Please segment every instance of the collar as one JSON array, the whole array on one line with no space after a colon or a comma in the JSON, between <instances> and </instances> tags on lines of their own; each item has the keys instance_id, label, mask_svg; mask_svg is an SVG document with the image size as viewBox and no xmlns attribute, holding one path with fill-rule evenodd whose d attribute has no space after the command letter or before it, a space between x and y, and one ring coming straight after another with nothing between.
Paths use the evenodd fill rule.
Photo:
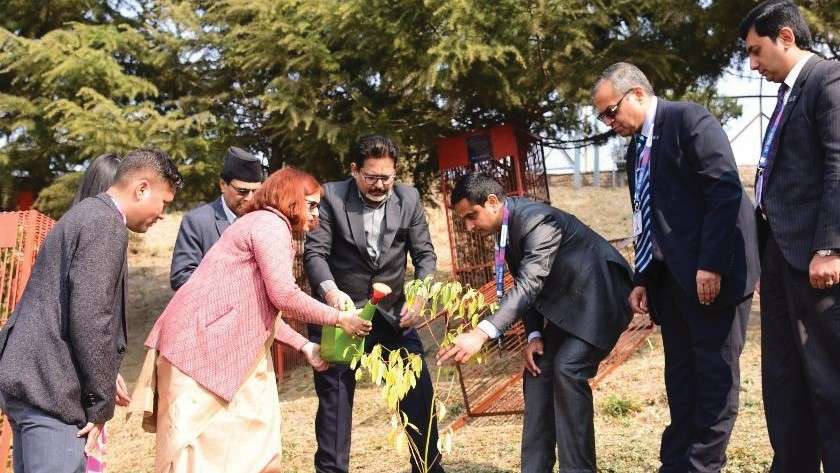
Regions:
<instances>
[{"instance_id":1,"label":"collar","mask_svg":"<svg viewBox=\"0 0 840 473\"><path fill-rule=\"evenodd\" d=\"M784 82L788 87L789 90L792 90L802 70L807 62L813 55L810 51L806 51L802 58L796 63L787 76L784 80Z\"/></svg>"},{"instance_id":2,"label":"collar","mask_svg":"<svg viewBox=\"0 0 840 473\"><path fill-rule=\"evenodd\" d=\"M223 195L220 198L222 207L224 212L227 219L230 224L233 224L237 218L237 217L227 205Z\"/></svg>"},{"instance_id":3,"label":"collar","mask_svg":"<svg viewBox=\"0 0 840 473\"><path fill-rule=\"evenodd\" d=\"M371 205L365 198L361 190L357 187L357 192L360 199L363 204L366 208L375 210L384 207L387 202L391 197L393 193L393 188L387 193L385 199L375 205Z\"/></svg>"},{"instance_id":4,"label":"collar","mask_svg":"<svg viewBox=\"0 0 840 473\"><path fill-rule=\"evenodd\" d=\"M127 219L126 216L119 203L114 197L109 194L105 194L110 198L117 210L120 214L122 218L124 225L128 224L127 223Z\"/></svg>"},{"instance_id":5,"label":"collar","mask_svg":"<svg viewBox=\"0 0 840 473\"><path fill-rule=\"evenodd\" d=\"M649 139L651 136L653 129L656 112L657 108L658 100L656 96L651 96L649 105L646 111L645 118L641 131L642 135Z\"/></svg>"}]
</instances>

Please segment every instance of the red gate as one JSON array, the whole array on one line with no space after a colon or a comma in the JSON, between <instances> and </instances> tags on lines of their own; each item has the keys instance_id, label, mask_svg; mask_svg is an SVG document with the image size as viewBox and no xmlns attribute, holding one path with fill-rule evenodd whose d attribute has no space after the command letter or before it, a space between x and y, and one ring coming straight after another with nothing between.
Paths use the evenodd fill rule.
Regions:
<instances>
[{"instance_id":1,"label":"red gate","mask_svg":"<svg viewBox=\"0 0 840 473\"><path fill-rule=\"evenodd\" d=\"M0 212L0 325L4 324L22 295L31 273L39 249L48 232L55 223L52 219L34 210L16 212ZM0 419L2 423L2 433L0 433L0 473L5 473L11 439L11 431L5 419Z\"/></svg>"}]
</instances>

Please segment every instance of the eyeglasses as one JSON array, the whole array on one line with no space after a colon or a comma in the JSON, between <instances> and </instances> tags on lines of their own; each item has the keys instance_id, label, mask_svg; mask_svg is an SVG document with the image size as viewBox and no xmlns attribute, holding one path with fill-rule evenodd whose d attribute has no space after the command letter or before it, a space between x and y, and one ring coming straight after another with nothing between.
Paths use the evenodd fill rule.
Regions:
<instances>
[{"instance_id":1,"label":"eyeglasses","mask_svg":"<svg viewBox=\"0 0 840 473\"><path fill-rule=\"evenodd\" d=\"M369 175L363 172L359 172L363 178L364 182L368 185L374 185L378 182L381 181L383 185L388 185L394 182L396 176L395 174L387 176L379 175Z\"/></svg>"},{"instance_id":2,"label":"eyeglasses","mask_svg":"<svg viewBox=\"0 0 840 473\"><path fill-rule=\"evenodd\" d=\"M317 210L319 210L320 206L320 202L319 201L309 200L307 198L306 202L308 207L308 211L311 213Z\"/></svg>"},{"instance_id":3,"label":"eyeglasses","mask_svg":"<svg viewBox=\"0 0 840 473\"><path fill-rule=\"evenodd\" d=\"M252 193L254 193L259 189L254 189L242 188L231 185L229 186L240 196L245 197Z\"/></svg>"},{"instance_id":4,"label":"eyeglasses","mask_svg":"<svg viewBox=\"0 0 840 473\"><path fill-rule=\"evenodd\" d=\"M617 103L608 107L602 112L597 115L598 120L604 123L615 120L617 114L624 99L632 90L632 89L625 92Z\"/></svg>"}]
</instances>

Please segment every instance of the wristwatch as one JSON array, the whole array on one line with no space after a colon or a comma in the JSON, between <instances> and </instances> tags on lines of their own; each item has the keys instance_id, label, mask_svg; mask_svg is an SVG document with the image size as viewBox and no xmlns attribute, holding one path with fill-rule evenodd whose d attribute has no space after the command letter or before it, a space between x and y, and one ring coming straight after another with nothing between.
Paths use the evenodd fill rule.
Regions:
<instances>
[{"instance_id":1,"label":"wristwatch","mask_svg":"<svg viewBox=\"0 0 840 473\"><path fill-rule=\"evenodd\" d=\"M833 256L840 255L840 249L835 248L831 249L826 249L816 250L815 255L820 257Z\"/></svg>"}]
</instances>

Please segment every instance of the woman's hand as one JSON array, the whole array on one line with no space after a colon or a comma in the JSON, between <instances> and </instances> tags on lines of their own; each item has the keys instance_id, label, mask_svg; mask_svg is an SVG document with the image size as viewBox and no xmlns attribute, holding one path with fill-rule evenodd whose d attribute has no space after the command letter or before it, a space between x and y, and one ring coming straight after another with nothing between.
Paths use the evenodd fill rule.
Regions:
<instances>
[{"instance_id":1,"label":"woman's hand","mask_svg":"<svg viewBox=\"0 0 840 473\"><path fill-rule=\"evenodd\" d=\"M370 331L372 326L371 322L359 318L358 315L361 311L361 309L354 309L350 310L340 311L338 318L338 325L347 333L356 337L365 337Z\"/></svg>"},{"instance_id":2,"label":"woman's hand","mask_svg":"<svg viewBox=\"0 0 840 473\"><path fill-rule=\"evenodd\" d=\"M307 362L312 366L315 371L320 372L327 370L330 366L330 365L320 357L320 345L312 342L308 342L300 349L306 358Z\"/></svg>"}]
</instances>

